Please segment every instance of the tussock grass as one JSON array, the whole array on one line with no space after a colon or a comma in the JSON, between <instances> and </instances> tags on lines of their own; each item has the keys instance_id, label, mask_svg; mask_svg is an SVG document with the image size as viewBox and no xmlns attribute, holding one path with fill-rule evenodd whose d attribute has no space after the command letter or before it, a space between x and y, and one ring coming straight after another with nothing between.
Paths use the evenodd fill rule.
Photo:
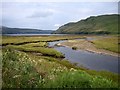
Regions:
<instances>
[{"instance_id":1,"label":"tussock grass","mask_svg":"<svg viewBox=\"0 0 120 90\"><path fill-rule=\"evenodd\" d=\"M44 59L45 58L40 58L35 56L31 54L29 54L29 55L23 52L18 51L11 49L4 49L3 52L3 66L2 73L3 77L2 77L3 79L2 84L3 88L34 88L32 87L36 88L40 88L43 87L44 83L45 83L45 79L49 79L50 80L56 76L58 74L56 73L62 72L67 70L68 69L64 66L58 63L52 62L49 61Z\"/></svg>"},{"instance_id":2,"label":"tussock grass","mask_svg":"<svg viewBox=\"0 0 120 90\"><path fill-rule=\"evenodd\" d=\"M118 84L109 79L107 79L101 76L97 75L94 76L89 74L86 72L85 71L74 68L68 68L61 63L55 62L55 58L53 61L52 59L54 58L49 58L52 60L46 59L45 58L47 57L33 55L11 49L5 49L4 47L3 52L3 68L2 75L3 73L3 78L2 85L3 83L3 88L117 88L118 86Z\"/></svg>"},{"instance_id":3,"label":"tussock grass","mask_svg":"<svg viewBox=\"0 0 120 90\"><path fill-rule=\"evenodd\" d=\"M118 48L119 42L118 41L118 37L112 37L110 38L104 38L96 40L91 41L95 44L95 45L97 48L104 49L118 53L120 53L119 49Z\"/></svg>"},{"instance_id":4,"label":"tussock grass","mask_svg":"<svg viewBox=\"0 0 120 90\"><path fill-rule=\"evenodd\" d=\"M26 56L26 54L19 52L9 49L5 49L7 50L3 50L3 57L2 64L3 62L2 71L2 87L5 88L26 88L39 87L37 86L41 84L38 84L41 79L42 81L40 74L35 70L37 69L33 68L33 64L29 61L30 59L30 58Z\"/></svg>"}]
</instances>

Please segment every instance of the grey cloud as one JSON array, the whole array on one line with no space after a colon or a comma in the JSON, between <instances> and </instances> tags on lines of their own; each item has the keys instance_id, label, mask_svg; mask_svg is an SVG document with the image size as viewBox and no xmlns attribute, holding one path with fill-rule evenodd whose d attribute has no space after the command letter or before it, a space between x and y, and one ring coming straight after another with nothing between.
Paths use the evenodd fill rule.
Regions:
<instances>
[{"instance_id":1,"label":"grey cloud","mask_svg":"<svg viewBox=\"0 0 120 90\"><path fill-rule=\"evenodd\" d=\"M54 14L54 11L50 9L46 10L42 10L37 12L35 12L30 16L27 17L31 18L42 18L46 17L51 16Z\"/></svg>"},{"instance_id":2,"label":"grey cloud","mask_svg":"<svg viewBox=\"0 0 120 90\"><path fill-rule=\"evenodd\" d=\"M58 3L42 3L44 2L36 3L38 2L31 3L27 2L29 3L19 2L20 3L13 2L10 2L6 3L2 3L2 13L0 13L1 17L2 15L2 20L1 20L3 25L14 27L29 27L33 28L48 29L57 29L59 25L58 24L62 25L67 23L70 22L75 22L79 20L87 18L87 17L96 15L112 13L118 13L118 6L117 8L118 3L112 3L114 2L108 3L88 3L84 2L76 3L69 3L71 2L65 3L64 2Z\"/></svg>"}]
</instances>

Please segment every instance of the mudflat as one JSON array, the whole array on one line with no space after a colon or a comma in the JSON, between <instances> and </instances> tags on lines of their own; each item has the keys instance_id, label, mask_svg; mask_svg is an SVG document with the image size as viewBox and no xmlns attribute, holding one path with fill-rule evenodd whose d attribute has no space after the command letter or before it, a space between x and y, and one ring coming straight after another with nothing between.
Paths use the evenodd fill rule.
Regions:
<instances>
[{"instance_id":1,"label":"mudflat","mask_svg":"<svg viewBox=\"0 0 120 90\"><path fill-rule=\"evenodd\" d=\"M107 41L107 39L112 39L110 40L114 39L118 40L117 39L117 37L111 37L113 36L105 38L103 37L92 37L90 38L94 38L96 39L86 40L88 39L83 39L69 40L65 42L60 43L57 45L67 46L72 47L70 48L75 47L78 49L80 49L95 53L101 54L105 54L113 56L119 56L119 52L114 52L116 51L110 49L112 49L113 45L114 47L116 50L118 47L119 46L114 46L115 45L113 44L117 45L119 44L115 44L118 43L117 41L115 42L117 43L112 42L109 43L109 41ZM103 47L99 47L97 43L96 44L97 41L101 42L104 46L105 45L104 43L108 43L110 45L108 45L107 47L107 45L105 46L106 48ZM107 50L108 47L108 46L109 46L110 50L108 48ZM105 40L106 39L106 42Z\"/></svg>"}]
</instances>

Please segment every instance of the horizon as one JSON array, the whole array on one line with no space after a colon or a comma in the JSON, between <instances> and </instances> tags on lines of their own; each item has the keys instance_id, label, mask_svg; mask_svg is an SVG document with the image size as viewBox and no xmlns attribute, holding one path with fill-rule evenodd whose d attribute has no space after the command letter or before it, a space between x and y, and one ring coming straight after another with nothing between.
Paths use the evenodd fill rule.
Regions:
<instances>
[{"instance_id":1,"label":"horizon","mask_svg":"<svg viewBox=\"0 0 120 90\"><path fill-rule=\"evenodd\" d=\"M37 28L24 28L24 27L9 27L9 26L4 26L2 25L2 26L0 26L0 27L7 27L7 28L19 28L19 29L36 29L36 30L43 30L43 29L37 29ZM104 15L120 15L120 14L104 14L104 15L98 15L98 16L104 16ZM90 18L90 17L97 17L97 16L90 16L84 19L82 19L78 21L84 20ZM68 22L68 23L65 23L68 24L68 23L75 23L78 22L77 20L76 22ZM50 29L44 29L44 30L50 30ZM51 31L56 31L57 29L56 30L51 30ZM58 28L62 26L59 26ZM65 25L65 24L64 24Z\"/></svg>"},{"instance_id":2,"label":"horizon","mask_svg":"<svg viewBox=\"0 0 120 90\"><path fill-rule=\"evenodd\" d=\"M47 3L39 2L41 3L33 2L35 3L27 2L28 3L22 2L2 2L2 14L0 14L1 17L2 15L2 21L1 26L4 26L12 28L21 28L32 29L49 30L56 30L61 26L70 22L76 22L81 20L84 19L88 18L92 16L106 15L113 14L118 14L118 3L116 2L88 2L90 3L84 2L59 2L61 3L55 2L51 3L45 2Z\"/></svg>"}]
</instances>

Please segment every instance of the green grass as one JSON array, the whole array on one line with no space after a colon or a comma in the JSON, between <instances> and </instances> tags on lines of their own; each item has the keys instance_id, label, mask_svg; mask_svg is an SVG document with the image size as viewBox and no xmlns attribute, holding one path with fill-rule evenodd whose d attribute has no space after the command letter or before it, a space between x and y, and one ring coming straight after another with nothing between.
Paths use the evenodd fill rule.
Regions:
<instances>
[{"instance_id":1,"label":"green grass","mask_svg":"<svg viewBox=\"0 0 120 90\"><path fill-rule=\"evenodd\" d=\"M59 63L52 58L41 56L37 56L32 54L28 54L23 52L12 49L4 48L3 51L3 61L2 59L3 64L2 73L3 77L2 84L3 88L117 88L118 86L117 82L114 82L113 80L102 77L104 76L96 75L92 75L88 73L87 72L74 67L72 68L68 67L61 63Z\"/></svg>"},{"instance_id":2,"label":"green grass","mask_svg":"<svg viewBox=\"0 0 120 90\"><path fill-rule=\"evenodd\" d=\"M14 44L19 44L24 43L22 44L27 43L29 43L43 41L53 41L60 40L71 39L80 38L84 38L84 36L76 35L67 35L61 36L63 35L59 36L2 36L2 42L0 42L0 45Z\"/></svg>"},{"instance_id":3,"label":"green grass","mask_svg":"<svg viewBox=\"0 0 120 90\"><path fill-rule=\"evenodd\" d=\"M113 15L108 15L92 16L87 18L83 20L81 20L77 22L72 23L68 23L60 27L55 31L52 33L63 34L80 34L93 35L91 34L96 35L94 34L98 35L100 34L102 35L107 34L111 35L112 34L116 34L120 33L118 31L118 20L119 14L111 14Z\"/></svg>"},{"instance_id":4,"label":"green grass","mask_svg":"<svg viewBox=\"0 0 120 90\"><path fill-rule=\"evenodd\" d=\"M36 53L40 53L42 55L46 56L50 56L58 58L62 58L65 56L63 54L52 48L44 47L33 47L33 45L21 45L17 46L13 45L11 45L7 46L7 47L15 49L26 52Z\"/></svg>"},{"instance_id":5,"label":"green grass","mask_svg":"<svg viewBox=\"0 0 120 90\"><path fill-rule=\"evenodd\" d=\"M95 45L97 48L104 49L108 50L113 52L120 53L118 47L119 43L118 45L118 38L116 37L113 37L109 38L104 38L96 40L91 41L95 44Z\"/></svg>"},{"instance_id":6,"label":"green grass","mask_svg":"<svg viewBox=\"0 0 120 90\"><path fill-rule=\"evenodd\" d=\"M109 79L117 83L118 83L118 82L120 79L120 75L119 74L115 74L114 72L114 74L111 72L106 71L102 71L88 70L83 70L93 76L101 76L107 79Z\"/></svg>"},{"instance_id":7,"label":"green grass","mask_svg":"<svg viewBox=\"0 0 120 90\"><path fill-rule=\"evenodd\" d=\"M73 64L68 61L69 60L62 59L58 59L57 57L57 59L52 57L44 56L39 56L40 58L44 58L44 59L49 61L54 62L61 64L69 69L72 68L79 69L79 67L77 67L73 62ZM84 70L85 69L81 67L80 69Z\"/></svg>"},{"instance_id":8,"label":"green grass","mask_svg":"<svg viewBox=\"0 0 120 90\"><path fill-rule=\"evenodd\" d=\"M38 59L42 59L41 58L49 62L50 61L51 62L55 62L60 64L64 66L69 69L73 68L77 70L81 70L84 71L93 76L101 76L107 79L109 79L117 83L118 83L119 78L120 80L120 75L110 72L105 71L101 71L89 70L83 67L79 67L74 64L75 63L70 63L69 61L64 59L65 60L60 59L56 58L58 59L52 57L44 56L34 56L34 58ZM33 55L31 54L28 55L32 57L30 58L33 58Z\"/></svg>"},{"instance_id":9,"label":"green grass","mask_svg":"<svg viewBox=\"0 0 120 90\"><path fill-rule=\"evenodd\" d=\"M56 79L52 81L48 81L47 86L44 87L51 88L113 88L117 87L117 84L116 84L110 80L108 80L102 77L98 76L94 77L85 72L78 70L69 70L71 71L67 71L58 75Z\"/></svg>"},{"instance_id":10,"label":"green grass","mask_svg":"<svg viewBox=\"0 0 120 90\"><path fill-rule=\"evenodd\" d=\"M39 84L38 84L41 79L40 74L35 70L37 69L33 68L33 64L29 61L31 59L28 57L23 53L19 52L9 49L6 50L4 50L3 53L3 57L2 64L3 62L2 71L2 76L3 74L2 81L3 79L2 87L5 88L3 87L10 88L25 88L29 87L30 88L34 87L38 87Z\"/></svg>"},{"instance_id":11,"label":"green grass","mask_svg":"<svg viewBox=\"0 0 120 90\"><path fill-rule=\"evenodd\" d=\"M48 45L48 43L46 42L39 42L37 43L32 43L24 44L24 46L29 47L47 47Z\"/></svg>"},{"instance_id":12,"label":"green grass","mask_svg":"<svg viewBox=\"0 0 120 90\"><path fill-rule=\"evenodd\" d=\"M61 72L66 70L68 69L64 66L59 64L60 63L51 62L42 58L37 57L33 55L32 54L28 56L29 55L23 52L18 51L11 49L4 49L3 52L3 59L2 63L3 63L2 71L3 79L3 84L2 82L3 87L12 88L16 88L17 86L17 88L21 87L23 88L42 87L44 82L45 78L48 79L52 77L51 75L55 75L59 72Z\"/></svg>"},{"instance_id":13,"label":"green grass","mask_svg":"<svg viewBox=\"0 0 120 90\"><path fill-rule=\"evenodd\" d=\"M7 47L15 49L26 52L34 53L38 53L45 56L50 56L58 58L62 58L65 56L63 54L52 48L50 48L48 47L48 43L46 42L39 42L37 43L31 43L20 45L9 45L5 47Z\"/></svg>"},{"instance_id":14,"label":"green grass","mask_svg":"<svg viewBox=\"0 0 120 90\"><path fill-rule=\"evenodd\" d=\"M3 58L2 63L2 80L3 78L2 84L3 88L50 88L78 88L76 87L83 88L98 88L96 87L103 88L117 88L118 85L119 75L104 71L100 71L100 72L86 69L81 67L77 67L76 65L71 63L67 60L65 60L62 58L60 57L64 57L64 55L52 48L50 48L48 47L48 43L45 41L50 41L62 39L69 38L69 39L78 38L78 36L71 37L67 36L66 37L62 37L48 36L50 37L45 36L40 36L42 37L13 37L7 38L9 37L4 37L3 42L10 43L14 43L14 44L18 43L19 45L8 45L3 48L2 51ZM37 41L38 40L41 42L34 42L32 41ZM30 42L28 43L24 43L25 41ZM21 44L19 43L23 43L24 44ZM22 40L23 38L23 42Z\"/></svg>"}]
</instances>

